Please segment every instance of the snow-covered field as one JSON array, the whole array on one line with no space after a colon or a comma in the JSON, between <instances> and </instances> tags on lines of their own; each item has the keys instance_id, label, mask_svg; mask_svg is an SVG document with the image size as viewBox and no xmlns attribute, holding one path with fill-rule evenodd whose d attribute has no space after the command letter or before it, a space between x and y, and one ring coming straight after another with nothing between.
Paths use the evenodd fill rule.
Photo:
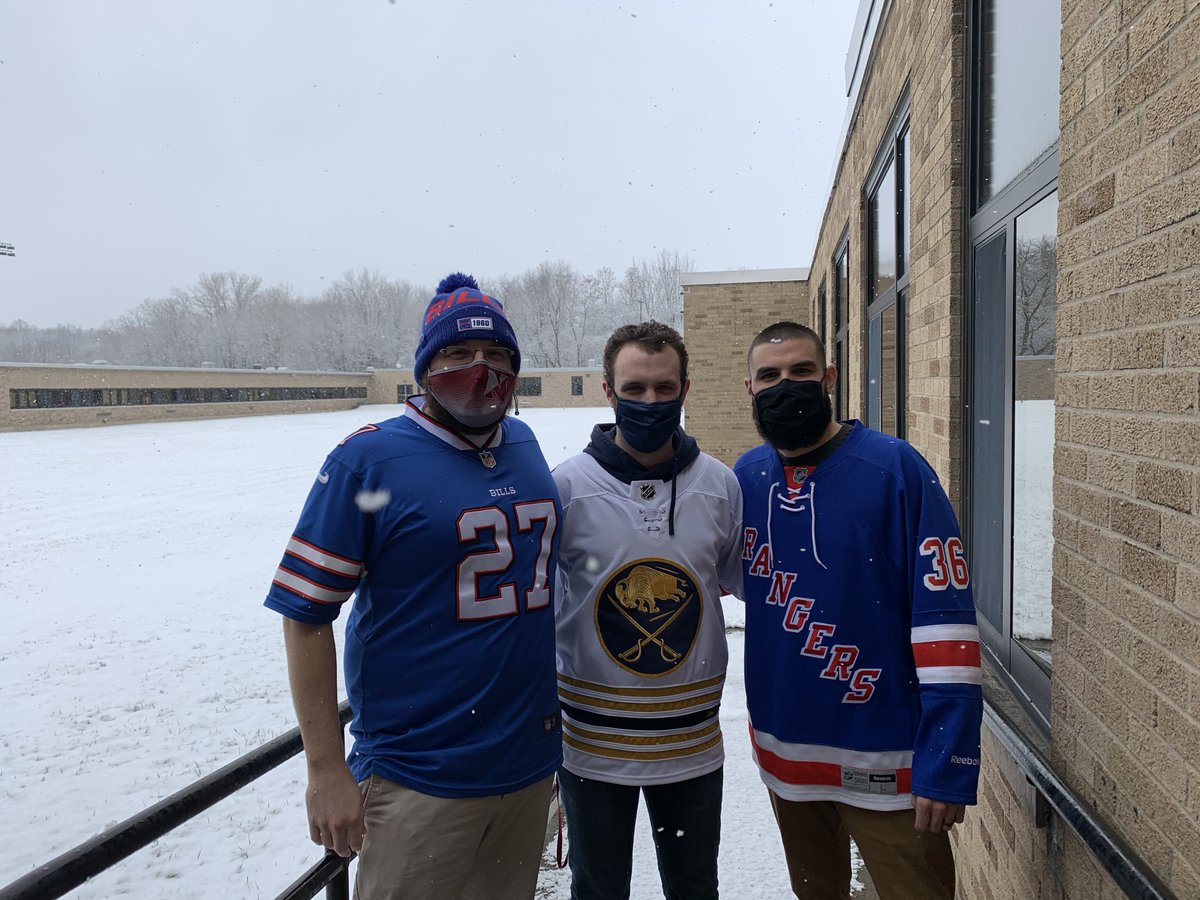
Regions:
<instances>
[{"instance_id":1,"label":"snow-covered field","mask_svg":"<svg viewBox=\"0 0 1200 900\"><path fill-rule=\"evenodd\" d=\"M0 434L0 525L4 538L0 569L0 597L5 613L0 631L0 682L4 687L4 726L0 734L0 886L294 726L285 673L279 618L260 604L305 495L326 451L361 424L399 414L399 406L375 406L347 412ZM273 897L320 855L307 838L303 806L303 764L298 757L72 894L77 897ZM742 635L731 633L731 664L722 717L728 749L720 874L725 895L738 898L790 897L782 854L766 797L750 759L741 676ZM609 410L524 410L551 465L582 449L594 420L612 420ZM644 812L635 857L634 898L661 896ZM567 898L568 877L547 868L538 887L542 898ZM737 604L730 601L730 622L741 623Z\"/></svg>"}]
</instances>

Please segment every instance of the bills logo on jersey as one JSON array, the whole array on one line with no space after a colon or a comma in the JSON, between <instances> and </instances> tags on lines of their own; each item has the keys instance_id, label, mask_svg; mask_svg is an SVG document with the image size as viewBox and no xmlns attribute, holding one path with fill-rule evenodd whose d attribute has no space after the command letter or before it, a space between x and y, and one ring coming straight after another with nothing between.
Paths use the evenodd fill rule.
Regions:
<instances>
[{"instance_id":1,"label":"bills logo on jersey","mask_svg":"<svg viewBox=\"0 0 1200 900\"><path fill-rule=\"evenodd\" d=\"M695 576L672 561L655 558L644 558L630 563L614 571L603 584L596 598L595 621L600 642L609 657L620 667L641 676L653 677L667 673L682 663L691 650L699 631L703 603Z\"/></svg>"},{"instance_id":2,"label":"bills logo on jersey","mask_svg":"<svg viewBox=\"0 0 1200 900\"><path fill-rule=\"evenodd\" d=\"M489 317L470 317L461 319L457 322L458 332L478 330L494 330L493 319Z\"/></svg>"}]
</instances>

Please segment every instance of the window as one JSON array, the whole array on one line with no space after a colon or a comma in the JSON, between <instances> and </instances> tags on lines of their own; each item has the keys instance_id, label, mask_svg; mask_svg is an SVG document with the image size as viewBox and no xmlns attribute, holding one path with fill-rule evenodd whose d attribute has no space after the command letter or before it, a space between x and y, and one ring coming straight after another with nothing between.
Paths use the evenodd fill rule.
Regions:
<instances>
[{"instance_id":1,"label":"window","mask_svg":"<svg viewBox=\"0 0 1200 900\"><path fill-rule=\"evenodd\" d=\"M973 72L968 111L973 150L966 180L974 203L969 229L967 294L965 303L964 526L968 540L981 633L990 655L1043 727L1048 729L1053 646L1051 642L1052 506L1056 285L1057 184L1058 8L1033 0L975 0L968 7Z\"/></svg>"},{"instance_id":2,"label":"window","mask_svg":"<svg viewBox=\"0 0 1200 900\"><path fill-rule=\"evenodd\" d=\"M866 420L870 428L903 437L905 423L904 398L905 347L904 342L905 312L908 289L907 254L909 245L908 196L908 100L904 97L874 165L867 192L868 245L867 310Z\"/></svg>"},{"instance_id":3,"label":"window","mask_svg":"<svg viewBox=\"0 0 1200 900\"><path fill-rule=\"evenodd\" d=\"M849 242L848 232L842 239L834 258L834 344L833 363L836 367L837 377L835 388L835 418L843 421L849 419L848 361L849 357L849 276L848 272Z\"/></svg>"},{"instance_id":4,"label":"window","mask_svg":"<svg viewBox=\"0 0 1200 900\"><path fill-rule=\"evenodd\" d=\"M414 394L414 385L411 383L402 383L397 385L397 403L403 403Z\"/></svg>"},{"instance_id":5,"label":"window","mask_svg":"<svg viewBox=\"0 0 1200 900\"><path fill-rule=\"evenodd\" d=\"M583 376L571 376L571 381L570 388L571 396L583 396Z\"/></svg>"},{"instance_id":6,"label":"window","mask_svg":"<svg viewBox=\"0 0 1200 900\"><path fill-rule=\"evenodd\" d=\"M1013 392L1013 451L1012 637L1046 666L1051 660L1051 595L1053 540L1052 465L1055 427L1054 382L1056 343L1056 274L1057 193L1052 193L1016 217L1013 286L1014 342L1012 346Z\"/></svg>"},{"instance_id":7,"label":"window","mask_svg":"<svg viewBox=\"0 0 1200 900\"><path fill-rule=\"evenodd\" d=\"M541 396L542 392L542 381L541 377L518 377L516 392L517 396Z\"/></svg>"},{"instance_id":8,"label":"window","mask_svg":"<svg viewBox=\"0 0 1200 900\"><path fill-rule=\"evenodd\" d=\"M981 205L1004 190L1057 144L1059 107L1059 36L1061 11L1058 4L1037 0L976 0L975 49L977 62L975 74L976 93L975 114L976 175L974 196Z\"/></svg>"},{"instance_id":9,"label":"window","mask_svg":"<svg viewBox=\"0 0 1200 900\"><path fill-rule=\"evenodd\" d=\"M367 391L365 387L295 387L291 388L140 388L114 389L30 389L10 390L10 407L14 409L58 408L77 408L99 406L150 405L268 401L290 401L320 399L366 399Z\"/></svg>"}]
</instances>

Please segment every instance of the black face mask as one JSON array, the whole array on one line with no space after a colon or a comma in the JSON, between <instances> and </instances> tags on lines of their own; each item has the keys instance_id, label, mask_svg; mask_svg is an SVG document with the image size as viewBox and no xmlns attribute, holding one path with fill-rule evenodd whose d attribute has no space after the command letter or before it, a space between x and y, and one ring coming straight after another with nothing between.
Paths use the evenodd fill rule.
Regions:
<instances>
[{"instance_id":1,"label":"black face mask","mask_svg":"<svg viewBox=\"0 0 1200 900\"><path fill-rule=\"evenodd\" d=\"M832 419L832 404L822 381L797 381L785 378L775 385L761 390L753 396L754 419L759 434L776 449L792 450L813 445L820 439Z\"/></svg>"}]
</instances>

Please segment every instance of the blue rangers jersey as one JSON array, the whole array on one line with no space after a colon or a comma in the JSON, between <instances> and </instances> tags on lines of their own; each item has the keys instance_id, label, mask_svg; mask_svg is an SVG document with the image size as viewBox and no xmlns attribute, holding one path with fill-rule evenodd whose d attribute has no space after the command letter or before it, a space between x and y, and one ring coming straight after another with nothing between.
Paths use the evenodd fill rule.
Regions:
<instances>
[{"instance_id":1,"label":"blue rangers jersey","mask_svg":"<svg viewBox=\"0 0 1200 900\"><path fill-rule=\"evenodd\" d=\"M746 501L742 555L746 609L746 686L753 746L762 779L780 797L790 800L836 800L860 807L885 810L909 808L912 794L946 802L971 804L976 801L982 708L979 640L967 566L955 516L932 468L910 444L855 423L842 443L814 467L784 466L777 452L766 444L743 454L734 467Z\"/></svg>"},{"instance_id":2,"label":"blue rangers jersey","mask_svg":"<svg viewBox=\"0 0 1200 900\"><path fill-rule=\"evenodd\" d=\"M420 792L445 797L486 796L516 791L552 774L561 763L552 602L560 515L557 492L546 462L528 426L506 418L481 449L421 413L421 398L409 401L403 415L350 434L327 458L309 495L264 605L301 622L331 623L353 595L343 659L355 741L347 762L357 780L374 773Z\"/></svg>"}]
</instances>

